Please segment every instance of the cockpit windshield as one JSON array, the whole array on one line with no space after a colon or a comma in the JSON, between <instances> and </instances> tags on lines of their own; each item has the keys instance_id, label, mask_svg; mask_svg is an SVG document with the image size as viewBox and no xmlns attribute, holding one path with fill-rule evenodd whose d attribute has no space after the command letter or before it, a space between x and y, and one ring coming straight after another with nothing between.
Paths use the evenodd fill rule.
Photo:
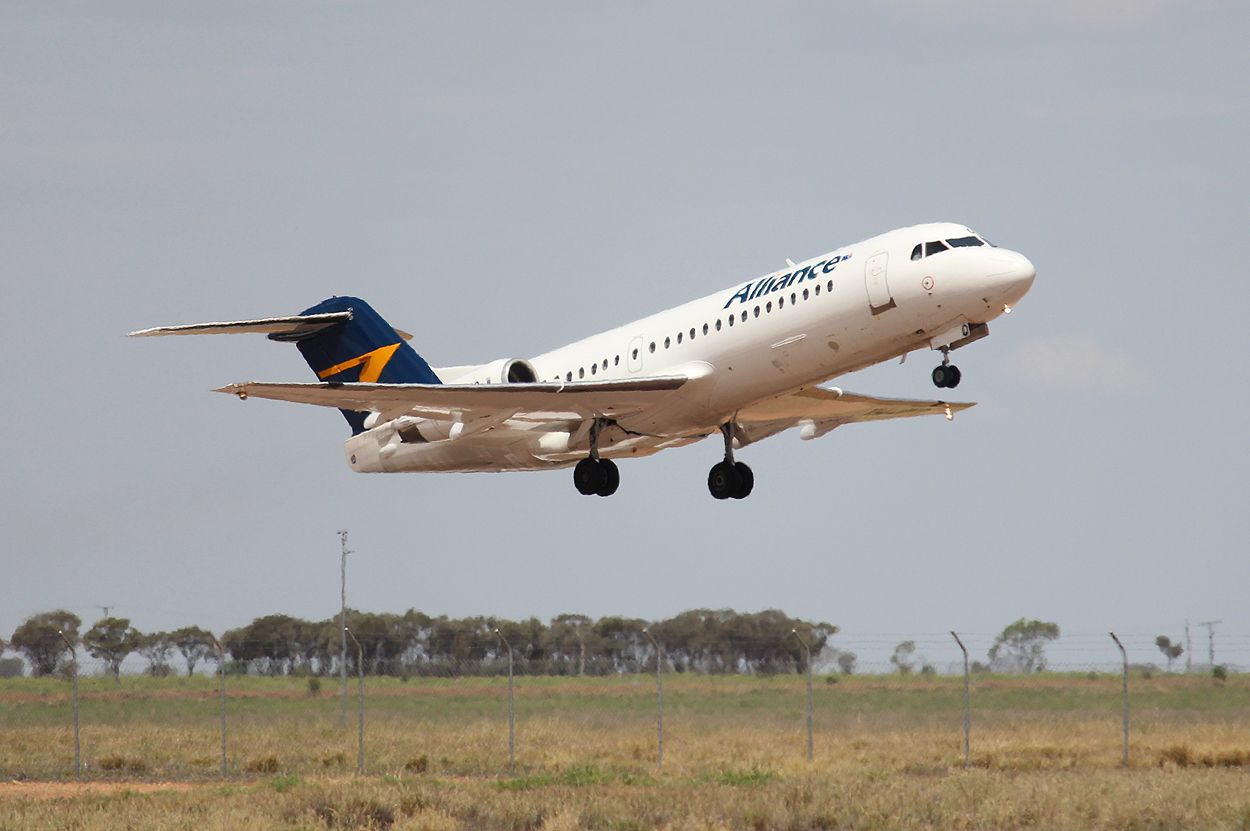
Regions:
<instances>
[{"instance_id":1,"label":"cockpit windshield","mask_svg":"<svg viewBox=\"0 0 1250 831\"><path fill-rule=\"evenodd\" d=\"M911 252L911 260L919 260L953 248L968 247L978 247L992 244L977 235L970 235L962 237L954 238L943 241L939 240L931 241L916 245Z\"/></svg>"}]
</instances>

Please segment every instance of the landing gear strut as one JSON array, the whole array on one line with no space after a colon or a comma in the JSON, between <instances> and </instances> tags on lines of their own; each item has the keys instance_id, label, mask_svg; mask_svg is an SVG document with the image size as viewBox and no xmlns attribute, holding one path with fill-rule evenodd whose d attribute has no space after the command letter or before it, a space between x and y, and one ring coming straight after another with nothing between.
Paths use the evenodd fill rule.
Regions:
<instances>
[{"instance_id":1,"label":"landing gear strut","mask_svg":"<svg viewBox=\"0 0 1250 831\"><path fill-rule=\"evenodd\" d=\"M608 459L600 459L598 446L600 431L604 423L597 418L590 427L590 456L578 462L574 469L573 476L574 484L579 493L586 495L610 496L616 492L620 483L619 471L614 462Z\"/></svg>"},{"instance_id":2,"label":"landing gear strut","mask_svg":"<svg viewBox=\"0 0 1250 831\"><path fill-rule=\"evenodd\" d=\"M724 437L725 453L724 460L712 466L708 476L708 487L712 496L719 500L730 498L742 499L749 495L753 489L754 479L752 469L745 464L734 460L733 449L733 423L726 423L720 427Z\"/></svg>"},{"instance_id":3,"label":"landing gear strut","mask_svg":"<svg viewBox=\"0 0 1250 831\"><path fill-rule=\"evenodd\" d=\"M942 364L935 368L932 373L932 380L936 387L953 389L958 386L961 380L961 373L958 367L950 364L949 347L942 347L943 359Z\"/></svg>"}]
</instances>

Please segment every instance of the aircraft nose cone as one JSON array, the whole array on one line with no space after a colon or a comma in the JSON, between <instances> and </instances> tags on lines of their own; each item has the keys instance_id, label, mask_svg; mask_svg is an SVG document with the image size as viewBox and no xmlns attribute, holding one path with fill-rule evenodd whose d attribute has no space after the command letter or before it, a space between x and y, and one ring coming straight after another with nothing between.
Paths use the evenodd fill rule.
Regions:
<instances>
[{"instance_id":1,"label":"aircraft nose cone","mask_svg":"<svg viewBox=\"0 0 1250 831\"><path fill-rule=\"evenodd\" d=\"M1002 294L1007 305L1014 305L1028 292L1034 281L1036 274L1034 266L1028 258L1016 252L1002 251L996 258L988 278L996 291Z\"/></svg>"}]
</instances>

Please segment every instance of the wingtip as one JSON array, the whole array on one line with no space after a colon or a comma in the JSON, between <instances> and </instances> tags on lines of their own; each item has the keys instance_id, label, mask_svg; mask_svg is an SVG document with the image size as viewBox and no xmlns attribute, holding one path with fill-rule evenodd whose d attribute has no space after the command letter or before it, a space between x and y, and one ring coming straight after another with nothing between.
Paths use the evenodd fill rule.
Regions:
<instances>
[{"instance_id":1,"label":"wingtip","mask_svg":"<svg viewBox=\"0 0 1250 831\"><path fill-rule=\"evenodd\" d=\"M248 394L246 389L247 384L243 383L233 383L213 390L214 392L234 395L238 397L242 400L246 399Z\"/></svg>"}]
</instances>

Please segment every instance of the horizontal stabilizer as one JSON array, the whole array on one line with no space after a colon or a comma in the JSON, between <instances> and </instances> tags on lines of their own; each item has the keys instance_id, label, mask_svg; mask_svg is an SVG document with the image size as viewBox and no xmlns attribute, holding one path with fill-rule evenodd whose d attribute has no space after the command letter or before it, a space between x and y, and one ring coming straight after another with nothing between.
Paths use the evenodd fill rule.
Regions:
<instances>
[{"instance_id":1,"label":"horizontal stabilizer","mask_svg":"<svg viewBox=\"0 0 1250 831\"><path fill-rule=\"evenodd\" d=\"M519 419L538 421L594 417L615 417L636 412L659 401L686 383L685 376L659 376L614 381L477 384L268 383L254 382L234 384L215 390L244 398L253 397L330 407L361 412L378 412L386 419L409 415L434 419L491 417L503 413Z\"/></svg>"},{"instance_id":2,"label":"horizontal stabilizer","mask_svg":"<svg viewBox=\"0 0 1250 831\"><path fill-rule=\"evenodd\" d=\"M129 337L149 337L154 336L255 333L277 336L284 340L299 338L314 334L338 323L351 320L352 312L348 310L328 313L266 318L261 319L155 327L129 333Z\"/></svg>"}]
</instances>

